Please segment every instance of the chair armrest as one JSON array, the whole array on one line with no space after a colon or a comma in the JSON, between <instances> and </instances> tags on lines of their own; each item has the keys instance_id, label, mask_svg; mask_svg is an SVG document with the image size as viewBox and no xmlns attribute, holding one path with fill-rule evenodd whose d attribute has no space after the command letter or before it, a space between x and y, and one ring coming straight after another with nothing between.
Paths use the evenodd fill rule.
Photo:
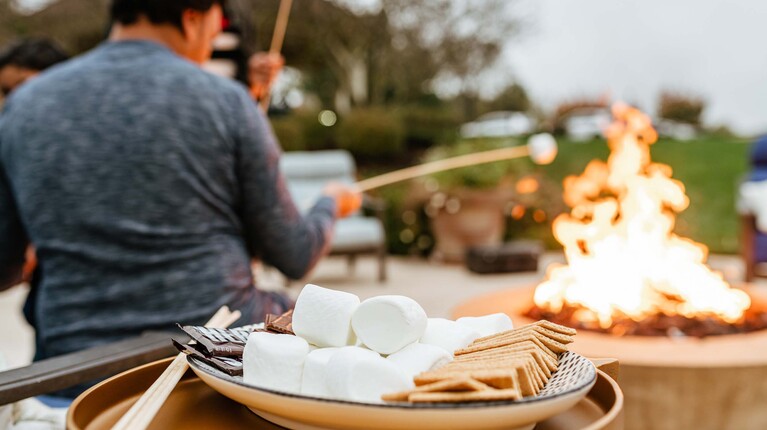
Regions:
<instances>
[{"instance_id":1,"label":"chair armrest","mask_svg":"<svg viewBox=\"0 0 767 430\"><path fill-rule=\"evenodd\" d=\"M27 398L56 391L97 379L111 376L134 367L174 355L178 353L171 343L171 338L185 344L190 340L186 335L167 332L147 332L140 336L36 362L26 367L0 372L0 405L11 403Z\"/></svg>"}]
</instances>

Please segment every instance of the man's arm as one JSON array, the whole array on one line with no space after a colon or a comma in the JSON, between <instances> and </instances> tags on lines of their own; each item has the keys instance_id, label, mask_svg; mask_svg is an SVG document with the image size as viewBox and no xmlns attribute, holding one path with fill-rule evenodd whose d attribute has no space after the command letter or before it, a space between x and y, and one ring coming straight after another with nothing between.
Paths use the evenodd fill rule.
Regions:
<instances>
[{"instance_id":1,"label":"man's arm","mask_svg":"<svg viewBox=\"0 0 767 430\"><path fill-rule=\"evenodd\" d=\"M330 243L336 215L336 203L332 197L321 197L307 215L302 216L297 209L288 191L284 178L279 170L280 149L273 134L264 117L253 102L241 99L241 122L238 126L237 171L241 189L241 209L244 231L250 252L292 279L299 279L309 272L325 253Z\"/></svg>"},{"instance_id":2,"label":"man's arm","mask_svg":"<svg viewBox=\"0 0 767 430\"><path fill-rule=\"evenodd\" d=\"M28 242L25 232L19 218L15 203L1 161L0 164L0 290L4 290L21 282L25 257L25 252Z\"/></svg>"}]
</instances>

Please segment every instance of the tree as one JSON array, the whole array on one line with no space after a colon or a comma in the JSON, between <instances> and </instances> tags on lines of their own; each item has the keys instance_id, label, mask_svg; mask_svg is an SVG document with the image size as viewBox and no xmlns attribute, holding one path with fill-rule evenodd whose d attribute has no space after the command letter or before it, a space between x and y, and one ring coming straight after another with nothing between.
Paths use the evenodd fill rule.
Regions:
<instances>
[{"instance_id":1,"label":"tree","mask_svg":"<svg viewBox=\"0 0 767 430\"><path fill-rule=\"evenodd\" d=\"M506 40L514 34L517 25L508 12L509 0L486 0L481 2L464 0L381 0L381 10L357 14L332 1L324 0L305 0L300 7L293 8L284 50L287 61L310 76L308 83L326 103L342 107L373 105L394 102L406 104L421 99L442 82L457 82L457 95L477 96L482 73L492 67L499 56ZM239 0L238 4L258 27L257 37L262 48L268 47L279 2L275 0L264 0L255 5Z\"/></svg>"},{"instance_id":2,"label":"tree","mask_svg":"<svg viewBox=\"0 0 767 430\"><path fill-rule=\"evenodd\" d=\"M410 0L382 0L397 33L404 37L407 44L428 54L433 64L437 65L437 69L430 81L432 88L449 86L457 89L455 93L464 103L465 116L473 117L476 113L469 110L475 110L484 73L492 68L501 54L504 45L517 31L519 24L510 10L514 2L507 0L486 0L482 1L460 0L424 0L415 2Z\"/></svg>"},{"instance_id":3,"label":"tree","mask_svg":"<svg viewBox=\"0 0 767 430\"><path fill-rule=\"evenodd\" d=\"M42 36L49 37L57 41L71 54L79 54L93 47L104 39L108 30L107 11L107 0L58 0L36 12L29 14L24 13L20 7L17 0L0 0L0 43L5 43L17 37Z\"/></svg>"},{"instance_id":4,"label":"tree","mask_svg":"<svg viewBox=\"0 0 767 430\"><path fill-rule=\"evenodd\" d=\"M488 103L488 108L494 111L496 110L509 111L525 112L531 109L531 103L526 91L519 83L513 83L505 89L494 99Z\"/></svg>"},{"instance_id":5,"label":"tree","mask_svg":"<svg viewBox=\"0 0 767 430\"><path fill-rule=\"evenodd\" d=\"M686 123L693 125L701 125L701 117L705 107L705 102L703 98L698 96L688 95L676 92L665 91L661 93L659 101L658 114L661 118Z\"/></svg>"}]
</instances>

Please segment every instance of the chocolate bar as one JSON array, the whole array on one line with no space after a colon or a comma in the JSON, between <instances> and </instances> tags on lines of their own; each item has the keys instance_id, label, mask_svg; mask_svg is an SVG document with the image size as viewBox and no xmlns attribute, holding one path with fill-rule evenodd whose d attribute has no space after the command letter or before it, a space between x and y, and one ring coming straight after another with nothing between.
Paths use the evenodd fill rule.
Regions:
<instances>
[{"instance_id":1,"label":"chocolate bar","mask_svg":"<svg viewBox=\"0 0 767 430\"><path fill-rule=\"evenodd\" d=\"M241 376L243 373L242 367L243 365L241 361L237 359L229 357L221 357L209 356L202 352L194 348L190 345L185 345L180 343L175 340L172 340L174 346L181 352L189 356L194 357L207 364L232 376Z\"/></svg>"},{"instance_id":2,"label":"chocolate bar","mask_svg":"<svg viewBox=\"0 0 767 430\"><path fill-rule=\"evenodd\" d=\"M292 327L292 319L293 311L292 309L279 316L274 314L267 314L265 320L265 326L268 331L284 334L294 335Z\"/></svg>"},{"instance_id":3,"label":"chocolate bar","mask_svg":"<svg viewBox=\"0 0 767 430\"><path fill-rule=\"evenodd\" d=\"M185 332L203 348L205 353L209 356L224 357L242 357L245 345L249 334L253 331L251 326L234 329L220 329L196 326L178 326Z\"/></svg>"}]
</instances>

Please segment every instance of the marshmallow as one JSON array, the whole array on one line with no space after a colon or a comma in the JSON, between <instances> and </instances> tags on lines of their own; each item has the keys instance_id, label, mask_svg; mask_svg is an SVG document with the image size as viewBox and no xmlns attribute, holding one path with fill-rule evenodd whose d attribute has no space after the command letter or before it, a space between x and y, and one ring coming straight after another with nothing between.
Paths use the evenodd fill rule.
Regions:
<instances>
[{"instance_id":1,"label":"marshmallow","mask_svg":"<svg viewBox=\"0 0 767 430\"><path fill-rule=\"evenodd\" d=\"M443 348L452 355L456 349L464 348L481 336L478 332L458 323L454 321L441 318L429 318L426 330L421 339L421 343L433 345Z\"/></svg>"},{"instance_id":2,"label":"marshmallow","mask_svg":"<svg viewBox=\"0 0 767 430\"><path fill-rule=\"evenodd\" d=\"M383 394L398 392L412 389L414 385L412 378L390 361L372 351L357 347L345 347L338 350L329 360L326 370L326 381L331 398L363 402L382 403L381 398Z\"/></svg>"},{"instance_id":3,"label":"marshmallow","mask_svg":"<svg viewBox=\"0 0 767 430\"><path fill-rule=\"evenodd\" d=\"M513 329L513 324L509 316L503 313L497 313L478 317L463 317L456 320L457 323L476 331L483 337Z\"/></svg>"},{"instance_id":4,"label":"marshmallow","mask_svg":"<svg viewBox=\"0 0 767 430\"><path fill-rule=\"evenodd\" d=\"M328 289L311 284L307 284L298 296L292 319L292 326L295 334L306 339L309 343L322 347L340 347L356 343L351 327L351 321L352 315L361 303L356 295L345 292Z\"/></svg>"},{"instance_id":5,"label":"marshmallow","mask_svg":"<svg viewBox=\"0 0 767 430\"><path fill-rule=\"evenodd\" d=\"M245 383L263 388L295 393L299 393L301 389L302 376L304 364L309 352L309 344L302 338L291 335L262 332L254 332L249 335L243 354L243 379Z\"/></svg>"},{"instance_id":6,"label":"marshmallow","mask_svg":"<svg viewBox=\"0 0 767 430\"><path fill-rule=\"evenodd\" d=\"M426 328L427 316L422 307L413 299L403 296L388 295L375 297L363 301L352 316L352 326L357 337L370 349L382 354L391 354L418 340L423 334Z\"/></svg>"},{"instance_id":7,"label":"marshmallow","mask_svg":"<svg viewBox=\"0 0 767 430\"><path fill-rule=\"evenodd\" d=\"M453 360L452 355L442 348L437 346L420 343L414 343L401 350L388 356L387 359L395 364L411 378L423 372L429 371L444 366Z\"/></svg>"},{"instance_id":8,"label":"marshmallow","mask_svg":"<svg viewBox=\"0 0 767 430\"><path fill-rule=\"evenodd\" d=\"M327 365L330 359L340 348L321 348L309 352L304 365L301 387L301 394L309 396L322 397L326 398L330 397L327 387L326 376Z\"/></svg>"},{"instance_id":9,"label":"marshmallow","mask_svg":"<svg viewBox=\"0 0 767 430\"><path fill-rule=\"evenodd\" d=\"M531 136L529 139L527 145L531 159L537 164L542 165L546 165L552 163L556 157L558 152L557 142L551 134L545 133L541 133Z\"/></svg>"}]
</instances>

